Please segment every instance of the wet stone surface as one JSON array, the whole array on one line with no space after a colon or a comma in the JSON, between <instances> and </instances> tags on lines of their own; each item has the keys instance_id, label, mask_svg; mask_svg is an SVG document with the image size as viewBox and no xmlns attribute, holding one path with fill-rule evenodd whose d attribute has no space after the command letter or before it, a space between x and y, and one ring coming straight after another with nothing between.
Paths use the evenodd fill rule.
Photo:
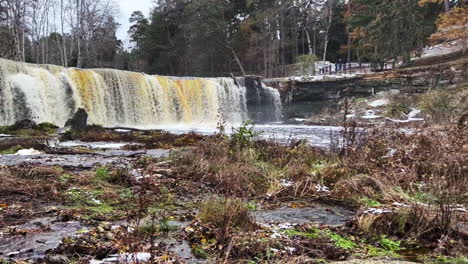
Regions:
<instances>
[{"instance_id":1,"label":"wet stone surface","mask_svg":"<svg viewBox=\"0 0 468 264\"><path fill-rule=\"evenodd\" d=\"M47 166L79 167L90 168L101 165L120 164L120 165L129 163L132 158L140 156L149 156L157 158L165 157L169 155L170 151L168 150L152 149L154 150L138 151L114 150L108 150L90 154L68 155L70 154L62 155L49 154L33 155L0 155L0 164L9 166L22 164L25 163L42 165Z\"/></svg>"},{"instance_id":2,"label":"wet stone surface","mask_svg":"<svg viewBox=\"0 0 468 264\"><path fill-rule=\"evenodd\" d=\"M17 232L22 234L13 235L9 234L0 234L0 257L8 259L35 259L43 257L45 255L46 251L58 247L64 237L69 236L74 234L84 226L77 222L58 222L54 217L46 217L33 220L24 225L16 227Z\"/></svg>"},{"instance_id":3,"label":"wet stone surface","mask_svg":"<svg viewBox=\"0 0 468 264\"><path fill-rule=\"evenodd\" d=\"M315 204L314 207L295 208L287 207L280 208L273 210L267 210L255 212L254 215L258 223L282 223L303 224L314 223L324 225L343 225L355 215L355 212L339 206L332 206Z\"/></svg>"}]
</instances>

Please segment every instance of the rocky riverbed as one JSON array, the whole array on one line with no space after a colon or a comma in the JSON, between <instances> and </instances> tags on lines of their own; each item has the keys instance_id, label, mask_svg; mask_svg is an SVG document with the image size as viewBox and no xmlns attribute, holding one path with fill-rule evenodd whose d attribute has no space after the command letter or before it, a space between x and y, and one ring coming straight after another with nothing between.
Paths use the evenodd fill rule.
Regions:
<instances>
[{"instance_id":1,"label":"rocky riverbed","mask_svg":"<svg viewBox=\"0 0 468 264\"><path fill-rule=\"evenodd\" d=\"M380 231L370 231L384 223L392 223L394 216L414 206L407 200L395 201L380 179L373 180L364 175L355 175L339 156L297 141L276 143L272 141L254 138L255 134L250 127L235 131L230 135L203 136L192 134L173 135L162 131L134 131L91 127L83 131L59 135L52 131L32 130L6 131L10 134L0 139L3 153L0 157L0 263L240 263L262 262L281 263L320 263L346 260L350 263L411 263L406 261L432 261L440 263L463 260L465 238L461 229L441 251L431 239L412 240L383 226ZM457 208L460 218L467 217L462 203ZM376 165L370 163L366 165L377 170Z\"/></svg>"}]
</instances>

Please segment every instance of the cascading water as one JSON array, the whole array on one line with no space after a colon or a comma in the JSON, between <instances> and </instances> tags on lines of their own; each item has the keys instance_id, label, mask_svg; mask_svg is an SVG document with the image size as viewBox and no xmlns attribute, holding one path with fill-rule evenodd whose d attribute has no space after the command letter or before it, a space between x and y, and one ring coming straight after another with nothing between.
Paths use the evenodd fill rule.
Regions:
<instances>
[{"instance_id":1,"label":"cascading water","mask_svg":"<svg viewBox=\"0 0 468 264\"><path fill-rule=\"evenodd\" d=\"M148 75L140 73L106 69L98 69L86 70L49 65L39 65L23 63L0 59L0 125L7 125L23 119L31 119L37 122L51 122L62 126L80 106L88 112L90 123L109 126L146 127L154 125L175 124L215 124L218 120L218 113L222 112L228 123L239 123L250 118L247 105L247 89L245 85L240 85L231 78L180 78ZM271 111L276 112L279 108L275 105ZM272 92L273 97L279 98L279 94Z\"/></svg>"},{"instance_id":2,"label":"cascading water","mask_svg":"<svg viewBox=\"0 0 468 264\"><path fill-rule=\"evenodd\" d=\"M250 118L256 121L261 123L268 122L276 122L282 120L282 111L280 93L276 89L266 86L262 81L260 77L252 76L243 80L242 85L248 87L246 94L247 102L247 106L249 113Z\"/></svg>"}]
</instances>

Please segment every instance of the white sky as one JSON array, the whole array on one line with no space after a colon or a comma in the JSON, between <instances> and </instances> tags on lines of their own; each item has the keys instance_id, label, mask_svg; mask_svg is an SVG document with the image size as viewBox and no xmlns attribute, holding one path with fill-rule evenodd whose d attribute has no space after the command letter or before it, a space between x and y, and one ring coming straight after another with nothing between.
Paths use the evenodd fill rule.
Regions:
<instances>
[{"instance_id":1,"label":"white sky","mask_svg":"<svg viewBox=\"0 0 468 264\"><path fill-rule=\"evenodd\" d=\"M153 0L116 0L116 2L119 6L120 11L118 21L121 25L117 33L117 37L122 40L126 45L124 46L128 46L128 36L127 32L130 26L129 19L132 13L138 10L142 11L145 16L148 16L153 5Z\"/></svg>"}]
</instances>

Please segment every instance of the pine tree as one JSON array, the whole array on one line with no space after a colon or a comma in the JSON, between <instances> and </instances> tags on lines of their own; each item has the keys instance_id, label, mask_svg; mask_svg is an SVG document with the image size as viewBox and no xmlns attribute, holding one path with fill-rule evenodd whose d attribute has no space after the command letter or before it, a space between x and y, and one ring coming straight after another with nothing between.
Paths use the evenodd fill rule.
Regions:
<instances>
[{"instance_id":1,"label":"pine tree","mask_svg":"<svg viewBox=\"0 0 468 264\"><path fill-rule=\"evenodd\" d=\"M353 35L361 50L365 52L369 59L377 63L382 64L384 60L401 58L404 64L410 62L410 52L416 49L423 47L426 42L427 38L435 29L434 23L436 16L430 12L429 8L420 6L417 0L394 0L390 1L382 0L354 0L355 13L350 20L350 25L354 30Z\"/></svg>"}]
</instances>

